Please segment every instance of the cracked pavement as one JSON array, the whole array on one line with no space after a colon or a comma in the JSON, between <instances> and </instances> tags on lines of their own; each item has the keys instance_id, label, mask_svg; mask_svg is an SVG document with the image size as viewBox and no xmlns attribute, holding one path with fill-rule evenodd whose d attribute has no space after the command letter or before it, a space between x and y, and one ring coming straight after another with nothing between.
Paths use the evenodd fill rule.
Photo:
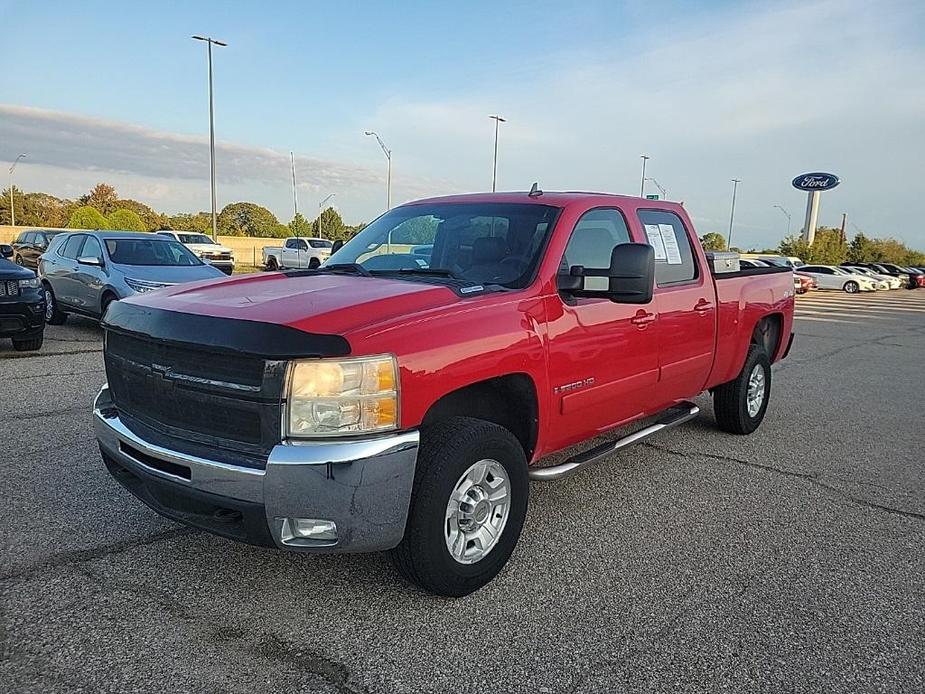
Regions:
<instances>
[{"instance_id":1,"label":"cracked pavement","mask_svg":"<svg viewBox=\"0 0 925 694\"><path fill-rule=\"evenodd\" d=\"M925 690L925 484L922 473L925 373L925 290L850 298L873 307L893 302L902 310L877 310L878 321L799 320L793 353L773 373L772 400L764 425L750 437L735 437L716 430L709 396L700 397L701 417L561 482L532 484L531 507L520 544L506 570L487 588L458 602L425 595L402 583L382 555L322 556L291 555L242 545L177 525L148 510L109 478L99 459L90 424L89 403L103 379L99 328L81 318L48 330L46 345L39 354L17 354L0 342L2 507L0 515L0 680L8 692L320 692L324 693L499 692L920 692ZM842 300L831 294L799 301L825 305Z\"/></svg>"}]
</instances>

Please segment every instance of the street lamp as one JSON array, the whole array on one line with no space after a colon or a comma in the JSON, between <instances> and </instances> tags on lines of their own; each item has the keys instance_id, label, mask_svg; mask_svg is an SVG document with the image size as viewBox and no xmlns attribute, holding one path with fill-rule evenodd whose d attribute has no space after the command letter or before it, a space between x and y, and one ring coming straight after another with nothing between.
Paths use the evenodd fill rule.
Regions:
<instances>
[{"instance_id":1,"label":"street lamp","mask_svg":"<svg viewBox=\"0 0 925 694\"><path fill-rule=\"evenodd\" d=\"M15 218L13 184L13 173L17 164L21 159L26 158L26 154L19 154L9 168L9 186L10 204L11 226L16 226Z\"/></svg>"},{"instance_id":2,"label":"street lamp","mask_svg":"<svg viewBox=\"0 0 925 694\"><path fill-rule=\"evenodd\" d=\"M645 174L646 168L646 164L650 157L646 155L640 155L642 162L642 170L640 192L640 197L644 197L644 189L646 177Z\"/></svg>"},{"instance_id":3,"label":"street lamp","mask_svg":"<svg viewBox=\"0 0 925 694\"><path fill-rule=\"evenodd\" d=\"M497 169L498 147L499 125L502 122L506 122L506 119L498 115L490 115L489 118L495 120L494 147L493 165L492 184L492 192L496 192L496 180Z\"/></svg>"},{"instance_id":4,"label":"street lamp","mask_svg":"<svg viewBox=\"0 0 925 694\"><path fill-rule=\"evenodd\" d=\"M196 40L207 42L208 46L209 103L210 131L210 169L211 191L212 235L216 241L217 233L216 187L215 162L214 114L213 79L212 56L212 44L225 47L227 43L208 37L195 35L191 37Z\"/></svg>"},{"instance_id":5,"label":"street lamp","mask_svg":"<svg viewBox=\"0 0 925 694\"><path fill-rule=\"evenodd\" d=\"M790 237L791 223L791 214L785 209L781 206L776 204L772 206L781 211L786 217L788 221L787 232L787 236Z\"/></svg>"},{"instance_id":6,"label":"street lamp","mask_svg":"<svg viewBox=\"0 0 925 694\"><path fill-rule=\"evenodd\" d=\"M391 208L391 158L392 152L386 146L378 134L374 131L365 131L365 135L375 137L387 159L388 164L387 173L387 210Z\"/></svg>"},{"instance_id":7,"label":"street lamp","mask_svg":"<svg viewBox=\"0 0 925 694\"><path fill-rule=\"evenodd\" d=\"M668 197L667 190L660 185L654 177L649 177L645 179L653 183L658 189L662 195L662 197L665 201Z\"/></svg>"},{"instance_id":8,"label":"street lamp","mask_svg":"<svg viewBox=\"0 0 925 694\"><path fill-rule=\"evenodd\" d=\"M729 232L728 231L727 247L731 250L732 247L731 242L733 230L734 217L737 186L741 179L731 179L734 184L730 217Z\"/></svg>"},{"instance_id":9,"label":"street lamp","mask_svg":"<svg viewBox=\"0 0 925 694\"><path fill-rule=\"evenodd\" d=\"M322 225L322 217L323 207L326 202L337 194L331 193L322 200L319 204L319 215L318 219L319 223L319 237L324 238L323 234Z\"/></svg>"}]
</instances>

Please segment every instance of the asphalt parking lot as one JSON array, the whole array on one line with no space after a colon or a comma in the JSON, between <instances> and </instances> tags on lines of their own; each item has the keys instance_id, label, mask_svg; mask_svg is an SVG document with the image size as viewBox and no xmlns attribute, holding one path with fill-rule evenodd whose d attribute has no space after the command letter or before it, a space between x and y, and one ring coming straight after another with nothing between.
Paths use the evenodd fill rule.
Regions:
<instances>
[{"instance_id":1,"label":"asphalt parking lot","mask_svg":"<svg viewBox=\"0 0 925 694\"><path fill-rule=\"evenodd\" d=\"M789 358L774 369L771 407L763 426L749 438L726 435L716 430L708 397L700 398L700 418L564 482L534 484L525 532L509 567L484 590L457 602L425 595L400 582L384 556L302 556L249 547L175 525L144 507L108 477L99 459L90 424L89 404L103 379L100 328L81 318L48 330L42 353L20 354L0 343L2 498L2 658L0 680L8 692L680 692L925 692L925 435L925 290L855 295L821 291L798 299L795 346Z\"/></svg>"}]
</instances>

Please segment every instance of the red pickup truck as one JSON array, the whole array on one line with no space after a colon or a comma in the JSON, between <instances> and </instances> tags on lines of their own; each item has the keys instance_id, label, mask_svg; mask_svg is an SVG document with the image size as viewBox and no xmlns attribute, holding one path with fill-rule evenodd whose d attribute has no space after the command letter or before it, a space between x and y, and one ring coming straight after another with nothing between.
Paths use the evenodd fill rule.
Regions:
<instances>
[{"instance_id":1,"label":"red pickup truck","mask_svg":"<svg viewBox=\"0 0 925 694\"><path fill-rule=\"evenodd\" d=\"M794 281L788 268L738 269L736 258L706 256L684 208L678 204L594 193L546 193L477 194L422 200L390 210L345 244L319 269L258 274L172 287L112 304L104 318L107 381L94 404L94 423L104 462L115 479L161 515L231 538L269 547L308 552L389 550L400 573L426 590L449 596L464 596L489 582L507 562L519 538L527 509L530 481L562 478L632 443L697 416L698 408L688 400L709 389L720 429L737 434L751 433L763 419L770 395L771 364L787 355L792 339ZM550 453L577 448L567 461L543 465ZM646 426L622 437L613 430L645 418Z\"/></svg>"}]
</instances>

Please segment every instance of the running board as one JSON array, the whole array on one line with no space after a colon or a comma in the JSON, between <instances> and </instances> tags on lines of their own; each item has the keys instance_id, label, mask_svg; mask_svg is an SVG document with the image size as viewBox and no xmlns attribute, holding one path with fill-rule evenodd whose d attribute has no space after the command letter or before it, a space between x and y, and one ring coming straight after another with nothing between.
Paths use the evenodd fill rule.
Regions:
<instances>
[{"instance_id":1,"label":"running board","mask_svg":"<svg viewBox=\"0 0 925 694\"><path fill-rule=\"evenodd\" d=\"M605 443L578 454L558 465L529 469L529 479L536 481L547 481L563 479L581 470L622 449L645 440L659 432L679 425L695 418L700 412L699 407L689 402L682 402L667 410L658 421L625 437Z\"/></svg>"}]
</instances>

